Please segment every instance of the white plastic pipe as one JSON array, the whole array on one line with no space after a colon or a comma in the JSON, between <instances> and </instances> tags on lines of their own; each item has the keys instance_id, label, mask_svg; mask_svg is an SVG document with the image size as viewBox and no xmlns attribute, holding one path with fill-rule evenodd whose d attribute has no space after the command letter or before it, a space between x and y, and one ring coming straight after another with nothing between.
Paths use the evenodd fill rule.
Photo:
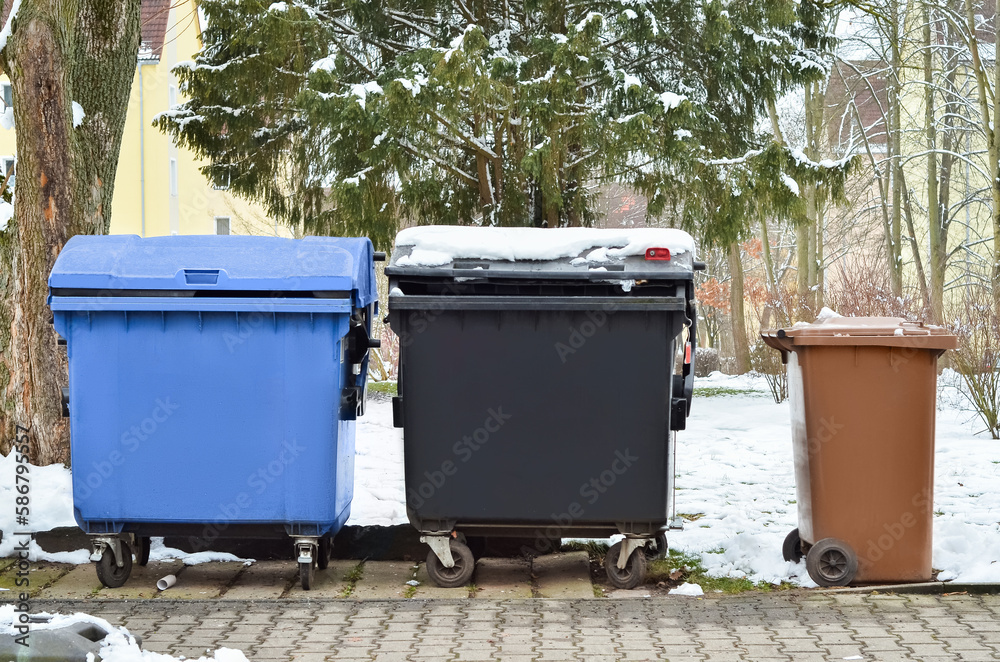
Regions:
<instances>
[{"instance_id":1,"label":"white plastic pipe","mask_svg":"<svg viewBox=\"0 0 1000 662\"><path fill-rule=\"evenodd\" d=\"M175 575L171 574L164 577L158 580L156 585L158 590L164 591L176 584L177 579Z\"/></svg>"}]
</instances>

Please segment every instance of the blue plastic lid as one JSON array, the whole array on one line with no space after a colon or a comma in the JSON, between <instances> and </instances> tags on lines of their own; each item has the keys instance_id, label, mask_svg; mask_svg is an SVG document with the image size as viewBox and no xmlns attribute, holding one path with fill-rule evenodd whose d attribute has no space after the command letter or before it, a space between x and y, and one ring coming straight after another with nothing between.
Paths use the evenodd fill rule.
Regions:
<instances>
[{"instance_id":1,"label":"blue plastic lid","mask_svg":"<svg viewBox=\"0 0 1000 662\"><path fill-rule=\"evenodd\" d=\"M49 288L97 290L96 297L103 290L178 290L355 292L358 306L366 306L377 298L373 270L373 246L368 238L308 237L300 240L253 236L190 235L144 238L133 235L77 235L69 240L58 257L49 279Z\"/></svg>"}]
</instances>

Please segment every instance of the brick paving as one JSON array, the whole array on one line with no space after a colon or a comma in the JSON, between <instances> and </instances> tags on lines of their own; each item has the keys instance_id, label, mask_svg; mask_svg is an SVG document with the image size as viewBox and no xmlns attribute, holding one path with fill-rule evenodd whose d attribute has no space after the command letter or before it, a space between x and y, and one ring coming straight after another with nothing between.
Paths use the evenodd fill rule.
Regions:
<instances>
[{"instance_id":1,"label":"brick paving","mask_svg":"<svg viewBox=\"0 0 1000 662\"><path fill-rule=\"evenodd\" d=\"M69 613L80 611L98 615L143 637L145 649L195 658L217 647L240 648L253 661L325 662L331 660L417 661L422 660L509 660L513 662L555 660L782 661L807 662L852 659L875 661L1000 660L1000 595L883 595L789 591L695 598L528 600L420 600L289 599L248 601L220 600L35 600L33 609Z\"/></svg>"}]
</instances>

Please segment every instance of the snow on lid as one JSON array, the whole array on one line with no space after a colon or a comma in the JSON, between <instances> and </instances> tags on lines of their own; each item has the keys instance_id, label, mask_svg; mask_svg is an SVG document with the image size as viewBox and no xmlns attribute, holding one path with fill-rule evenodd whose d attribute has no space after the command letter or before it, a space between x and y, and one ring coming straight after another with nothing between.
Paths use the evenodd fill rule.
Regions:
<instances>
[{"instance_id":1,"label":"snow on lid","mask_svg":"<svg viewBox=\"0 0 1000 662\"><path fill-rule=\"evenodd\" d=\"M564 228L557 229L450 226L423 226L405 229L396 236L396 247L412 246L412 253L396 260L396 266L442 266L456 259L480 259L504 261L550 261L566 258L578 258L584 251L605 249L600 255L615 258L643 255L648 248L668 248L673 254L694 253L695 245L691 236L682 230L653 228L626 229Z\"/></svg>"},{"instance_id":2,"label":"snow on lid","mask_svg":"<svg viewBox=\"0 0 1000 662\"><path fill-rule=\"evenodd\" d=\"M819 314L817 315L816 322L825 322L833 319L843 317L840 314L827 307L823 307Z\"/></svg>"}]
</instances>

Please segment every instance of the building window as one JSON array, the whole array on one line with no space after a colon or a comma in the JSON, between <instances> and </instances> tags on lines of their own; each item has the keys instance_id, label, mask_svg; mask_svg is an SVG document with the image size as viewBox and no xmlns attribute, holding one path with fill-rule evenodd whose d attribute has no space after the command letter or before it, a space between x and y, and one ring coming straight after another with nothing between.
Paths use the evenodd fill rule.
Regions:
<instances>
[{"instance_id":1,"label":"building window","mask_svg":"<svg viewBox=\"0 0 1000 662\"><path fill-rule=\"evenodd\" d=\"M231 174L228 170L222 180L212 184L213 189L218 190L226 191L230 188L231 178Z\"/></svg>"},{"instance_id":2,"label":"building window","mask_svg":"<svg viewBox=\"0 0 1000 662\"><path fill-rule=\"evenodd\" d=\"M169 187L170 195L175 197L178 196L178 173L177 160L172 158L169 162Z\"/></svg>"},{"instance_id":3,"label":"building window","mask_svg":"<svg viewBox=\"0 0 1000 662\"><path fill-rule=\"evenodd\" d=\"M12 156L0 157L0 168L3 168L0 172L0 184L5 179L9 178L7 181L8 188L14 186L14 175L16 167L16 158Z\"/></svg>"},{"instance_id":4,"label":"building window","mask_svg":"<svg viewBox=\"0 0 1000 662\"><path fill-rule=\"evenodd\" d=\"M3 108L2 111L12 107L12 85L9 83L0 84L0 93L2 93Z\"/></svg>"},{"instance_id":5,"label":"building window","mask_svg":"<svg viewBox=\"0 0 1000 662\"><path fill-rule=\"evenodd\" d=\"M215 216L216 232L217 235L230 235L230 217L226 216Z\"/></svg>"}]
</instances>

